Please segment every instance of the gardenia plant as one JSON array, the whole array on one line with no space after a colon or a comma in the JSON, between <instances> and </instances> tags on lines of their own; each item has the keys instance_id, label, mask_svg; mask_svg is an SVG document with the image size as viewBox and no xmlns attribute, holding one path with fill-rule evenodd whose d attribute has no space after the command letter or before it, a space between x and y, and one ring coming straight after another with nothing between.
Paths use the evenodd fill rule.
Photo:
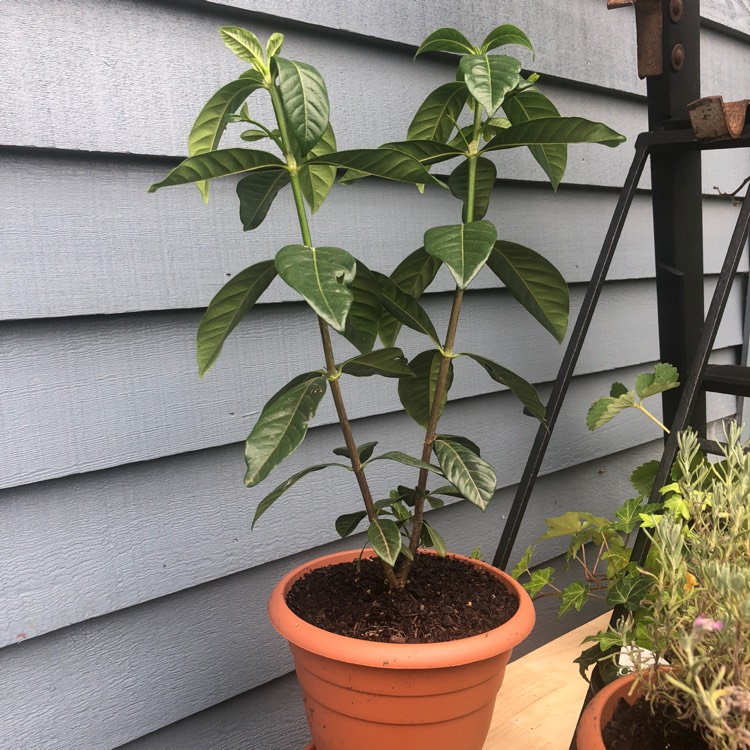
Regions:
<instances>
[{"instance_id":1,"label":"gardenia plant","mask_svg":"<svg viewBox=\"0 0 750 750\"><path fill-rule=\"evenodd\" d=\"M552 103L536 88L537 75L524 76L520 60L493 51L510 44L533 49L525 33L507 24L492 30L479 46L454 29L441 29L428 36L416 54L434 51L459 55L457 76L428 95L412 120L405 138L374 149L337 150L324 80L313 66L281 57L283 35L273 33L264 47L252 32L234 26L220 29L224 42L250 69L217 91L200 112L189 136L189 157L149 190L195 182L207 200L209 179L242 174L237 186L241 220L246 231L259 227L281 189L292 190L301 243L284 246L237 274L213 297L196 335L199 371L203 376L218 358L223 342L277 276L303 297L316 317L323 358L279 390L268 401L247 440L245 485L255 486L300 445L322 399L330 389L346 445L333 452L349 461L316 464L290 477L265 496L255 511L253 524L291 487L308 474L334 466L354 472L364 507L337 519L335 528L343 538L367 520L367 537L381 560L391 589L404 588L417 549L423 545L445 555L443 537L425 520L425 507L438 507L446 496L466 499L484 511L496 488L496 473L469 438L441 433L437 427L453 380L453 361L463 355L476 361L494 381L507 387L536 418L544 419L544 408L534 388L517 374L479 354L457 351L457 330L465 291L485 264L559 342L565 335L568 311L568 289L556 268L533 250L499 238L496 227L485 218L498 174L491 154L526 145L556 190L566 168L567 144L585 142L616 146L625 138L604 125L575 117L561 117ZM315 245L309 218L325 201L340 168L345 170L341 183L373 176L451 191L461 209L461 221L426 231L423 246L409 252L389 276L373 271L342 248ZM376 442L357 442L344 402L345 378L377 376L396 379L403 409L426 430L418 458L396 451L375 455ZM447 330L441 336L418 300L445 264L456 284ZM374 495L367 477L368 465L377 460L394 460L419 472L414 481L398 487L383 499ZM425 336L429 344L409 361L395 342L403 324ZM244 100L255 93L270 97L276 122L261 123ZM239 125L242 140L271 148L218 148L227 126ZM361 352L342 361L336 356L332 331L349 341ZM433 165L454 162L438 176L429 173ZM439 486L430 486L429 476L438 477Z\"/></svg>"}]
</instances>

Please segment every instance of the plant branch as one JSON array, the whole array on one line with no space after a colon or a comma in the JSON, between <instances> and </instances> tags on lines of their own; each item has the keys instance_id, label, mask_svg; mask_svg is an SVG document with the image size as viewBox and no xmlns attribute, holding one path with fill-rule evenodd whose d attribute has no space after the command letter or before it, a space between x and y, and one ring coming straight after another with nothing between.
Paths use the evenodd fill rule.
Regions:
<instances>
[{"instance_id":1,"label":"plant branch","mask_svg":"<svg viewBox=\"0 0 750 750\"><path fill-rule=\"evenodd\" d=\"M670 432L668 428L650 412L643 406L641 401L641 403L636 403L634 406L643 413L655 423L667 434Z\"/></svg>"}]
</instances>

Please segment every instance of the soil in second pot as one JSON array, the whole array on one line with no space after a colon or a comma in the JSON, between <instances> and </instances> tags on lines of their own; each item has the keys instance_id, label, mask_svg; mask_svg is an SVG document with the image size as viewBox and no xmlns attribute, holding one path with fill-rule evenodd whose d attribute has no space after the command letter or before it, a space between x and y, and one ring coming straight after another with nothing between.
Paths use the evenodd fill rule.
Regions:
<instances>
[{"instance_id":1,"label":"soil in second pot","mask_svg":"<svg viewBox=\"0 0 750 750\"><path fill-rule=\"evenodd\" d=\"M519 604L516 594L508 590L502 582L483 569L449 557L419 554L411 570L407 587L401 592L390 592L380 561L376 558L363 559L358 567L356 561L316 569L296 581L287 595L287 605L296 615L319 628L345 636L372 641L399 643L429 643L449 641L481 634L508 621L517 611Z\"/></svg>"},{"instance_id":2,"label":"soil in second pot","mask_svg":"<svg viewBox=\"0 0 750 750\"><path fill-rule=\"evenodd\" d=\"M705 740L690 727L680 722L673 713L667 712L653 714L649 705L644 699L639 699L632 706L620 698L611 721L603 728L602 735L607 750L711 750Z\"/></svg>"}]
</instances>

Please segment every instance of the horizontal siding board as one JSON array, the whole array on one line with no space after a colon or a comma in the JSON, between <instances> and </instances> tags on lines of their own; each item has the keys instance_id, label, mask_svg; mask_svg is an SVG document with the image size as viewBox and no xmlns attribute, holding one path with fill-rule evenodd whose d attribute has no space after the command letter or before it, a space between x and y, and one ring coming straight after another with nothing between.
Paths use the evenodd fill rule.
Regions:
<instances>
[{"instance_id":1,"label":"horizontal siding board","mask_svg":"<svg viewBox=\"0 0 750 750\"><path fill-rule=\"evenodd\" d=\"M287 476L311 464L322 462L341 441L337 426L313 428L303 446L261 487L248 490L242 484L242 445L233 445L0 492L0 532L14 543L0 561L0 576L7 603L0 635L0 645L15 643L95 616L102 615L296 553L335 538L332 522L337 515L357 509L357 489L350 475L331 470L312 475L292 488L265 516L251 533L250 522L255 507L263 496ZM507 392L448 405L445 430L469 435L483 447L483 454L496 466L500 488L517 483L535 431L535 422L522 416L515 401ZM584 429L585 411L596 396L607 392L614 375L606 374L575 379L543 469L545 473L557 472L655 436L650 424L638 415L626 416L593 436ZM402 413L359 420L353 426L360 440L381 439L379 450L398 449L413 453L420 440L420 430ZM377 496L383 496L395 483L404 482L404 468L382 461L367 472ZM734 412L734 399L723 397L709 409L721 417ZM531 521L523 526L520 544L523 548L539 531ZM448 535L454 549L472 548L470 538ZM725 349L716 355L721 363L734 363L734 351ZM636 367L616 375L631 383L640 369Z\"/></svg>"}]
</instances>

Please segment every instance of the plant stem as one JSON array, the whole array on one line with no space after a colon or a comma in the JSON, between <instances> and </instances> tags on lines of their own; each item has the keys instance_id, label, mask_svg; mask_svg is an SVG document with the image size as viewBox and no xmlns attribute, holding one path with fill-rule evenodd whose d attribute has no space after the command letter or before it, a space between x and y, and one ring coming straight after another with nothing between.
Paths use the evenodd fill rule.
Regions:
<instances>
[{"instance_id":1,"label":"plant stem","mask_svg":"<svg viewBox=\"0 0 750 750\"><path fill-rule=\"evenodd\" d=\"M670 434L670 430L660 421L643 406L641 402L640 404L635 404L635 408L639 409L643 413L660 427L666 434Z\"/></svg>"}]
</instances>

